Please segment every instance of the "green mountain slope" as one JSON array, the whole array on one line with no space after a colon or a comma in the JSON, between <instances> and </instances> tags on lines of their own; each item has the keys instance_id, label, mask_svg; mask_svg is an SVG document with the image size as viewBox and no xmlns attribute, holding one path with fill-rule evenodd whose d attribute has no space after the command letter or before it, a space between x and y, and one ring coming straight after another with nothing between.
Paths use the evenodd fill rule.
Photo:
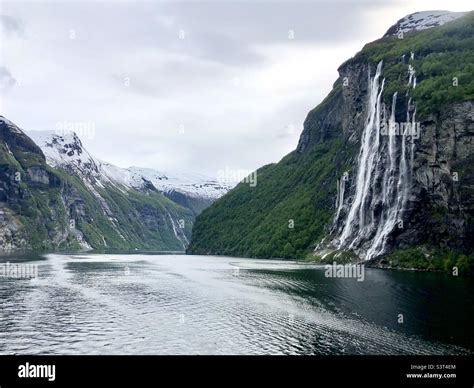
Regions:
<instances>
[{"instance_id":1,"label":"green mountain slope","mask_svg":"<svg viewBox=\"0 0 474 388\"><path fill-rule=\"evenodd\" d=\"M344 161L350 157L352 150L344 150L341 154L342 134L341 129L333 128L326 134L319 134L327 139L302 153L295 151L289 154L278 163L260 168L257 172L257 184L254 188L243 182L208 208L197 218L193 231L193 238L189 252L201 254L222 254L242 256L273 257L302 257L315 240L315 236L321 236L324 232L324 227L331 220L333 209L333 199L336 188L331 184L336 176L336 171L344 168ZM323 103L308 115L305 126L311 126L318 118L327 114L327 110L340 98L341 88L339 84Z\"/></svg>"},{"instance_id":2,"label":"green mountain slope","mask_svg":"<svg viewBox=\"0 0 474 388\"><path fill-rule=\"evenodd\" d=\"M185 208L153 190L144 193L113 186L109 186L93 189L77 176L48 166L40 148L14 124L0 116L0 246L3 250L22 249L77 249L81 248L110 249L183 250L190 234L194 215L192 210Z\"/></svg>"},{"instance_id":3,"label":"green mountain slope","mask_svg":"<svg viewBox=\"0 0 474 388\"><path fill-rule=\"evenodd\" d=\"M360 140L367 116L367 78L382 59L385 88L382 97L388 107L396 90L399 97L396 114L398 122L404 120L410 101L416 105L416 116L423 130L415 151L412 193L403 231L394 233L390 248L393 252L424 245L435 249L448 248L456 252L471 253L474 245L473 237L474 191L473 155L474 43L474 15L471 11L467 16L441 26L418 32L406 33L402 40L395 36L388 36L366 45L357 55L344 63L339 69L340 76L327 98L307 115L297 149L285 157L278 163L260 168L257 172L257 184L254 188L243 182L204 211L197 217L193 230L193 238L187 252L199 254L218 254L269 258L273 257L300 258L307 256L331 231L335 212L338 180L347 173L353 178L360 147ZM415 89L409 85L409 65L416 69L417 84ZM355 183L350 179L349 197L353 196ZM454 172L460 177L455 183L451 177Z\"/></svg>"}]
</instances>

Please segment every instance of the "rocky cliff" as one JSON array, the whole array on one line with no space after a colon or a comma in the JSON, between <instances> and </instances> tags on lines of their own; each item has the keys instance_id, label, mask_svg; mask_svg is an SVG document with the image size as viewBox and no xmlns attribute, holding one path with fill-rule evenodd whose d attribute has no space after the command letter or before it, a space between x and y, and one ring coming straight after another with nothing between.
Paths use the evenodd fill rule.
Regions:
<instances>
[{"instance_id":1,"label":"rocky cliff","mask_svg":"<svg viewBox=\"0 0 474 388\"><path fill-rule=\"evenodd\" d=\"M354 259L359 260L379 260L404 250L422 247L429 262L432 252L453 252L457 255L471 255L473 246L474 181L473 176L474 83L472 61L474 57L474 14L451 14L437 12L408 15L392 27L382 39L371 43L339 68L340 76L327 98L307 115L297 149L274 165L265 166L257 171L258 183L254 189L242 183L201 214L196 220L189 252L289 258L312 256L326 261Z\"/></svg>"},{"instance_id":2,"label":"rocky cliff","mask_svg":"<svg viewBox=\"0 0 474 388\"><path fill-rule=\"evenodd\" d=\"M93 158L83 147L79 138L74 134L35 133L34 137L44 151L24 132L8 120L0 116L0 250L27 249L120 249L167 250L182 251L188 244L195 215L212 201L225 187L215 182L172 179L162 174L150 176L150 181L144 174L119 168ZM152 182L156 177L169 183L160 185Z\"/></svg>"},{"instance_id":3,"label":"rocky cliff","mask_svg":"<svg viewBox=\"0 0 474 388\"><path fill-rule=\"evenodd\" d=\"M59 244L67 240L68 236L66 209L61 196L61 180L47 165L43 154L33 141L11 122L4 118L0 117L0 169L1 173L0 185L0 246L5 250L21 248L27 248L33 246L42 247L44 242ZM77 241L82 241L79 234Z\"/></svg>"}]
</instances>

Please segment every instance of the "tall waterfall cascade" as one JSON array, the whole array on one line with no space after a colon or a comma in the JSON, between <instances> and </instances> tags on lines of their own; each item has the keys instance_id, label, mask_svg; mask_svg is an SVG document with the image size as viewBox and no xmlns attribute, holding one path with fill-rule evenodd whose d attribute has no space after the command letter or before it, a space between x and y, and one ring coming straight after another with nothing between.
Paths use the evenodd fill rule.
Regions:
<instances>
[{"instance_id":1,"label":"tall waterfall cascade","mask_svg":"<svg viewBox=\"0 0 474 388\"><path fill-rule=\"evenodd\" d=\"M383 61L379 61L374 76L369 73L368 82L367 121L362 134L356 169L354 169L351 186L343 177L338 182L338 192L336 202L336 213L334 218L332 246L338 250L354 250L365 261L386 253L390 237L396 228L402 228L410 192L414 159L414 131L416 127L415 117L416 111L408 98L405 123L396 123L397 103L401 100L397 92L393 93L390 110L386 109L383 99L385 80L382 76ZM409 82L412 87L417 87L414 69L410 64L409 71Z\"/></svg>"}]
</instances>

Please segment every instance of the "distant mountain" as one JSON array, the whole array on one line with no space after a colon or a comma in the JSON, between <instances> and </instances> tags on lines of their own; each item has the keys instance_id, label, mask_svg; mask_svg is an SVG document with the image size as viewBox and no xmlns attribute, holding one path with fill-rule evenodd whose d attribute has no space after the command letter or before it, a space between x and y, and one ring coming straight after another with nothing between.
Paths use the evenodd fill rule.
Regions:
<instances>
[{"instance_id":1,"label":"distant mountain","mask_svg":"<svg viewBox=\"0 0 474 388\"><path fill-rule=\"evenodd\" d=\"M328 96L307 115L297 148L278 163L262 167L257 171L258 181L255 187L242 183L218 200L197 217L193 230L193 238L187 252L199 254L214 254L261 257L307 258L324 262L362 260L384 266L450 270L455 263L462 271L474 270L474 13L450 13L442 11L428 11L406 16L389 29L383 38L368 44L357 54L339 67L339 76Z\"/></svg>"},{"instance_id":2,"label":"distant mountain","mask_svg":"<svg viewBox=\"0 0 474 388\"><path fill-rule=\"evenodd\" d=\"M226 190L226 186L197 175L194 182L192 176L171 176L148 170L132 169L122 169L94 158L83 146L77 135L73 133L57 134L50 132L29 132L37 144L23 131L4 117L0 116L0 250L25 249L105 249L184 250L188 244L195 216ZM167 181L160 186L159 181Z\"/></svg>"},{"instance_id":3,"label":"distant mountain","mask_svg":"<svg viewBox=\"0 0 474 388\"><path fill-rule=\"evenodd\" d=\"M46 161L50 166L62 169L78 176L92 186L98 185L100 187L114 186L126 190L135 190L139 192L157 191L176 202L191 209L195 215L215 200L227 192L232 186L197 173L169 173L147 168L136 167L122 168L96 158L85 149L76 133L64 131L58 133L54 131L30 131L26 132L42 150L46 157Z\"/></svg>"}]
</instances>

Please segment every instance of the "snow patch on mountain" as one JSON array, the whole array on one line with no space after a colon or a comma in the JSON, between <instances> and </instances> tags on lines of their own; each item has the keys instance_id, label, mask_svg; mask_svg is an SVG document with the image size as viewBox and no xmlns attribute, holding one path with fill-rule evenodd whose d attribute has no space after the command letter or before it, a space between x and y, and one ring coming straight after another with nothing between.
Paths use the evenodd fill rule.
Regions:
<instances>
[{"instance_id":1,"label":"snow patch on mountain","mask_svg":"<svg viewBox=\"0 0 474 388\"><path fill-rule=\"evenodd\" d=\"M131 167L127 169L131 175L131 180L134 182L145 179L152 183L159 191L170 193L176 191L197 197L212 198L216 199L226 193L230 188L227 184L219 182L201 174L195 173L189 173L177 172L171 173L159 171L147 168Z\"/></svg>"},{"instance_id":2,"label":"snow patch on mountain","mask_svg":"<svg viewBox=\"0 0 474 388\"><path fill-rule=\"evenodd\" d=\"M104 186L110 184L140 191L144 191L150 188L150 184L158 191L165 193L179 192L191 197L214 200L222 196L232 187L228 184L221 182L201 174L195 173L164 172L148 168L134 167L122 168L101 160L94 157L84 148L80 139L74 132L65 132L57 133L53 131L31 131L27 133L42 150L45 155L47 163L54 167L59 167L67 171L78 175L92 185Z\"/></svg>"},{"instance_id":3,"label":"snow patch on mountain","mask_svg":"<svg viewBox=\"0 0 474 388\"><path fill-rule=\"evenodd\" d=\"M48 164L54 167L60 167L72 173L76 173L82 177L89 178L94 178L98 179L100 176L100 169L94 157L85 150L78 136L73 132L56 133L52 131L30 131L26 133L42 150Z\"/></svg>"},{"instance_id":4,"label":"snow patch on mountain","mask_svg":"<svg viewBox=\"0 0 474 388\"><path fill-rule=\"evenodd\" d=\"M9 120L2 116L0 116L0 122L5 123L7 126L13 133L24 134L24 133L22 130Z\"/></svg>"},{"instance_id":5,"label":"snow patch on mountain","mask_svg":"<svg viewBox=\"0 0 474 388\"><path fill-rule=\"evenodd\" d=\"M467 12L455 12L436 10L438 11L426 11L418 12L408 15L401 19L387 31L384 37L394 35L396 35L401 32L406 33L414 31L419 31L442 25L457 19L467 14Z\"/></svg>"}]
</instances>

